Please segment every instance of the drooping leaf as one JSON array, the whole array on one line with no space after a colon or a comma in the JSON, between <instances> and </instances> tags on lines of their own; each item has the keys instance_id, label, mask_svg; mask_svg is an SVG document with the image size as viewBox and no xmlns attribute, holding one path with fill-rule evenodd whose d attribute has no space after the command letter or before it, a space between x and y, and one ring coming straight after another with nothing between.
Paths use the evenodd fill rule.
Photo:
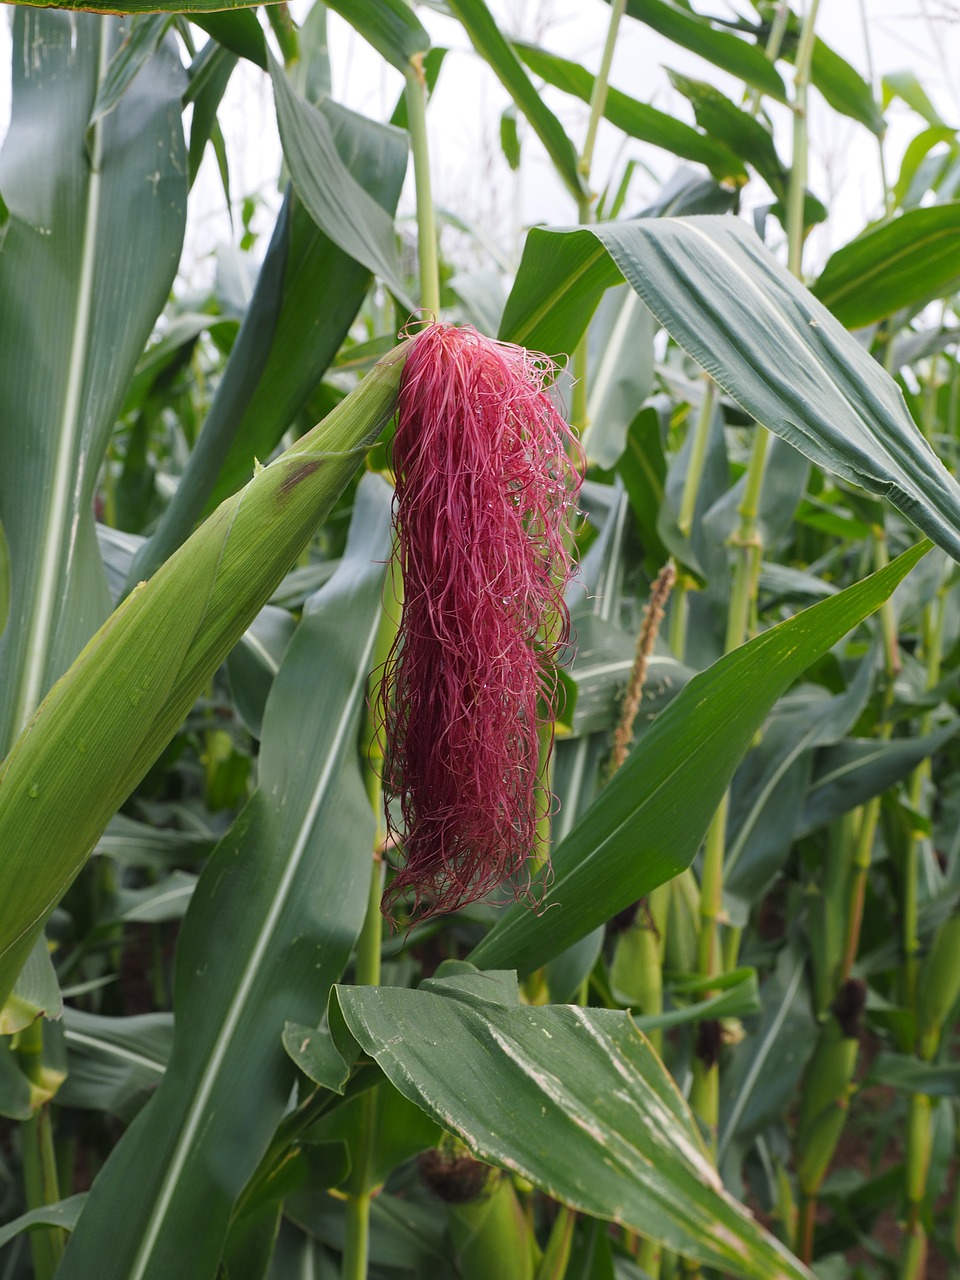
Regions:
<instances>
[{"instance_id":1,"label":"drooping leaf","mask_svg":"<svg viewBox=\"0 0 960 1280\"><path fill-rule=\"evenodd\" d=\"M691 102L698 125L711 137L730 149L733 154L752 165L778 197L785 197L787 172L776 151L772 135L756 117L738 107L713 86L670 70L671 84Z\"/></svg>"},{"instance_id":2,"label":"drooping leaf","mask_svg":"<svg viewBox=\"0 0 960 1280\"><path fill-rule=\"evenodd\" d=\"M601 794L553 854L553 879L544 891L541 909L536 915L520 904L511 906L469 956L474 963L487 968L514 966L525 972L536 967L691 863L715 810L753 736L780 695L805 668L878 607L925 551L923 544L903 555L886 569L811 608L740 647L691 680L663 712Z\"/></svg>"},{"instance_id":3,"label":"drooping leaf","mask_svg":"<svg viewBox=\"0 0 960 1280\"><path fill-rule=\"evenodd\" d=\"M81 1193L69 1197L54 1204L48 1205L26 1212L12 1221L0 1226L0 1249L8 1244L23 1232L31 1231L51 1226L68 1230L72 1230L87 1198L87 1193Z\"/></svg>"},{"instance_id":4,"label":"drooping leaf","mask_svg":"<svg viewBox=\"0 0 960 1280\"><path fill-rule=\"evenodd\" d=\"M555 268L560 260L579 262L577 289L582 301L609 279L606 251L669 333L758 421L785 438L807 458L876 495L884 497L955 558L960 558L960 488L913 423L897 385L821 304L773 258L750 231L734 218L645 219L565 232L531 231L524 257L544 268L539 278L520 270L513 292L523 299L523 315L536 319L559 291ZM550 325L573 323L564 305L550 315ZM508 300L504 328L512 311Z\"/></svg>"},{"instance_id":5,"label":"drooping leaf","mask_svg":"<svg viewBox=\"0 0 960 1280\"><path fill-rule=\"evenodd\" d=\"M404 305L413 310L400 270L392 220L384 209L354 177L340 157L326 116L295 91L283 69L268 55L268 62L274 88L280 137L294 187L314 221L338 247L381 279Z\"/></svg>"},{"instance_id":6,"label":"drooping leaf","mask_svg":"<svg viewBox=\"0 0 960 1280\"><path fill-rule=\"evenodd\" d=\"M895 96L899 97L932 126L943 127L945 123L933 105L928 95L915 74L909 71L887 73L883 78L883 94L885 106Z\"/></svg>"},{"instance_id":7,"label":"drooping leaf","mask_svg":"<svg viewBox=\"0 0 960 1280\"><path fill-rule=\"evenodd\" d=\"M887 1085L904 1091L938 1097L960 1097L960 1064L945 1062L927 1062L908 1055L881 1052L872 1062L866 1083Z\"/></svg>"},{"instance_id":8,"label":"drooping leaf","mask_svg":"<svg viewBox=\"0 0 960 1280\"><path fill-rule=\"evenodd\" d=\"M919 737L899 738L890 741L859 739L847 740L825 750L820 756L796 831L797 835L807 834L885 790L906 777L924 760L942 747L960 729L960 721L953 721L930 734Z\"/></svg>"},{"instance_id":9,"label":"drooping leaf","mask_svg":"<svg viewBox=\"0 0 960 1280\"><path fill-rule=\"evenodd\" d=\"M854 67L817 36L814 43L811 70L811 81L824 97L829 105L839 112L862 123L878 137L882 137L886 129L886 122L875 99L870 85ZM789 44L786 51L790 52Z\"/></svg>"},{"instance_id":10,"label":"drooping leaf","mask_svg":"<svg viewBox=\"0 0 960 1280\"><path fill-rule=\"evenodd\" d=\"M700 1261L739 1276L802 1278L809 1273L725 1193L706 1153L695 1122L674 1083L627 1014L569 1006L527 1007L490 1000L438 980L425 989L337 987L331 1007L335 1036L340 1020L365 1053L371 1055L394 1085L445 1128L452 1130L481 1158L517 1172L563 1202L598 1217L621 1223Z\"/></svg>"}]
</instances>

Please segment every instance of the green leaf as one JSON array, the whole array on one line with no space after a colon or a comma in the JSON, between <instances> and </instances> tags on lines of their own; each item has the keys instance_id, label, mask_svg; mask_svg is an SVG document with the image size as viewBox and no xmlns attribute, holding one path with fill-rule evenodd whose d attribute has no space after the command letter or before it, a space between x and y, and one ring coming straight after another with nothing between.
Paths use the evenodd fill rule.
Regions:
<instances>
[{"instance_id":1,"label":"green leaf","mask_svg":"<svg viewBox=\"0 0 960 1280\"><path fill-rule=\"evenodd\" d=\"M164 15L142 15L131 20L128 34L111 59L103 79L100 84L89 122L88 130L116 107L138 73L155 53L170 23L170 18Z\"/></svg>"},{"instance_id":2,"label":"green leaf","mask_svg":"<svg viewBox=\"0 0 960 1280\"><path fill-rule=\"evenodd\" d=\"M911 419L898 386L822 305L765 250L755 235L734 219L693 217L680 219L648 219L626 224L602 224L590 231L553 232L532 231L528 240L556 236L578 240L597 237L663 326L754 418L783 437L810 460L890 502L955 558L960 558L960 487L940 462Z\"/></svg>"},{"instance_id":3,"label":"green leaf","mask_svg":"<svg viewBox=\"0 0 960 1280\"><path fill-rule=\"evenodd\" d=\"M635 416L628 430L624 452L616 467L629 496L631 506L645 550L645 566L652 577L666 561L669 554L657 530L657 516L663 500L667 469L661 437L660 415L652 405L643 409Z\"/></svg>"},{"instance_id":4,"label":"green leaf","mask_svg":"<svg viewBox=\"0 0 960 1280\"><path fill-rule=\"evenodd\" d=\"M384 564L389 555L391 492L379 477L369 476L360 489L348 549L334 578L309 602L270 696L264 720L259 789L214 853L198 884L178 945L174 1050L158 1092L124 1136L100 1174L61 1265L61 1280L97 1275L109 1280L212 1277L216 1269L234 1203L262 1157L287 1107L294 1071L280 1041L286 1020L319 1020L330 983L341 974L363 920L372 868L374 819L362 785L355 743L378 629ZM315 678L320 654L324 679Z\"/></svg>"},{"instance_id":5,"label":"green leaf","mask_svg":"<svg viewBox=\"0 0 960 1280\"><path fill-rule=\"evenodd\" d=\"M170 291L179 260L185 220L186 168L180 101L185 79L172 36L141 68L125 93L122 113L114 111L86 130L97 93L127 28L113 19L16 9L13 41L35 51L30 59L14 59L12 120L0 156L0 189L10 213L0 251L0 329L8 336L0 347L0 439L5 463L0 472L0 514L10 558L10 624L0 643L0 752L8 748L55 679L63 672L109 612L109 600L94 531L93 496L103 455L138 359Z\"/></svg>"},{"instance_id":6,"label":"green leaf","mask_svg":"<svg viewBox=\"0 0 960 1280\"><path fill-rule=\"evenodd\" d=\"M389 215L356 179L341 159L327 117L297 93L280 65L268 53L268 64L274 88L278 124L284 155L295 189L318 227L349 256L369 269L387 285L403 305L413 310L400 270L393 224Z\"/></svg>"},{"instance_id":7,"label":"green leaf","mask_svg":"<svg viewBox=\"0 0 960 1280\"><path fill-rule=\"evenodd\" d=\"M919 203L927 188L927 183L923 180L924 162L934 147L941 143L951 144L951 149L956 147L956 131L944 126L926 128L914 137L905 149L898 177L893 189L894 200L898 207L911 207ZM939 154L944 166L949 162L949 152ZM914 190L914 181L919 173L921 177L918 190Z\"/></svg>"},{"instance_id":8,"label":"green leaf","mask_svg":"<svg viewBox=\"0 0 960 1280\"><path fill-rule=\"evenodd\" d=\"M68 1197L54 1204L42 1206L21 1215L12 1221L0 1226L0 1249L8 1244L23 1232L49 1227L57 1227L68 1231L72 1230L87 1199L87 1192Z\"/></svg>"},{"instance_id":9,"label":"green leaf","mask_svg":"<svg viewBox=\"0 0 960 1280\"><path fill-rule=\"evenodd\" d=\"M741 184L746 182L748 175L740 159L723 142L706 137L691 126L610 86L604 106L604 117L627 135L652 144L690 161L704 164L716 178ZM514 41L513 47L529 68L548 83L589 104L596 78L582 66L534 45Z\"/></svg>"},{"instance_id":10,"label":"green leaf","mask_svg":"<svg viewBox=\"0 0 960 1280\"><path fill-rule=\"evenodd\" d=\"M284 298L285 274L290 242L292 193L287 193L257 279L257 285L202 430L186 468L153 536L139 548L128 574L128 588L149 577L189 535L201 514L225 459L242 426L244 414L260 382L271 351Z\"/></svg>"},{"instance_id":11,"label":"green leaf","mask_svg":"<svg viewBox=\"0 0 960 1280\"><path fill-rule=\"evenodd\" d=\"M544 891L540 910L535 914L518 904L511 906L469 956L473 963L485 968L513 966L529 972L691 863L715 810L751 740L777 699L805 669L882 603L927 549L922 545L904 554L881 572L816 605L739 648L691 680L654 723L613 779L553 854L553 879Z\"/></svg>"},{"instance_id":12,"label":"green leaf","mask_svg":"<svg viewBox=\"0 0 960 1280\"><path fill-rule=\"evenodd\" d=\"M689 78L668 69L670 79L675 88L691 102L699 126L714 139L719 141L735 155L752 165L765 180L777 196L785 197L787 172L777 153L771 134L756 117L739 108L713 86L702 81Z\"/></svg>"},{"instance_id":13,"label":"green leaf","mask_svg":"<svg viewBox=\"0 0 960 1280\"><path fill-rule=\"evenodd\" d=\"M960 201L953 201L911 210L869 229L832 255L811 290L846 327L855 328L875 322L905 307L915 311L931 300L953 292L960 284Z\"/></svg>"},{"instance_id":14,"label":"green leaf","mask_svg":"<svg viewBox=\"0 0 960 1280\"><path fill-rule=\"evenodd\" d=\"M440 1142L444 1131L412 1104L408 1097L380 1077L373 1096L376 1119L376 1142L373 1150L365 1160L361 1147L367 1137L364 1116L371 1099L366 1092L346 1099L312 1125L305 1135L307 1143L343 1141L350 1156L350 1171L345 1181L339 1184L347 1194L356 1195L380 1189L393 1169L406 1160Z\"/></svg>"},{"instance_id":15,"label":"green leaf","mask_svg":"<svg viewBox=\"0 0 960 1280\"><path fill-rule=\"evenodd\" d=\"M926 736L887 740L850 739L821 752L796 831L797 836L804 835L826 824L904 779L925 759L941 748L960 728L960 720L956 720Z\"/></svg>"},{"instance_id":16,"label":"green leaf","mask_svg":"<svg viewBox=\"0 0 960 1280\"><path fill-rule=\"evenodd\" d=\"M500 122L500 135L501 149L511 170L516 171L520 166L521 150L518 129L516 107L512 103L501 113Z\"/></svg>"},{"instance_id":17,"label":"green leaf","mask_svg":"<svg viewBox=\"0 0 960 1280\"><path fill-rule=\"evenodd\" d=\"M579 201L585 193L575 150L561 123L545 104L524 70L516 54L501 33L484 0L449 0L449 8L464 26L476 50L501 81L541 141L571 195Z\"/></svg>"},{"instance_id":18,"label":"green leaf","mask_svg":"<svg viewBox=\"0 0 960 1280\"><path fill-rule=\"evenodd\" d=\"M217 397L217 417L229 423L233 415L235 429L225 456L219 455L219 472L212 493L208 492L208 508L243 484L251 472L254 457L267 458L309 398L341 346L371 284L370 273L321 230L299 200L294 200L282 287L282 302L266 363L253 395L245 400L241 393L242 369L231 360ZM320 106L343 164L389 218L396 210L407 161L406 137L391 127L378 124L330 101ZM305 333L312 335L309 342L302 340Z\"/></svg>"},{"instance_id":19,"label":"green leaf","mask_svg":"<svg viewBox=\"0 0 960 1280\"><path fill-rule=\"evenodd\" d=\"M5 1036L0 1039L0 1115L9 1119L21 1121L29 1120L34 1114L34 1101L31 1095L31 1085L23 1071L17 1056L11 1047L12 1041Z\"/></svg>"},{"instance_id":20,"label":"green leaf","mask_svg":"<svg viewBox=\"0 0 960 1280\"><path fill-rule=\"evenodd\" d=\"M46 940L42 935L37 939L17 980L12 993L5 1003L0 1002L0 1035L9 1035L25 1029L42 1016L53 1020L61 1018L63 1010L63 1002L58 980L52 962Z\"/></svg>"},{"instance_id":21,"label":"green leaf","mask_svg":"<svg viewBox=\"0 0 960 1280\"><path fill-rule=\"evenodd\" d=\"M759 1006L759 993L756 971L748 967L741 967L707 983L700 974L696 976L696 985L686 983L686 992L709 989L712 994L690 1004L682 1004L663 1013L633 1017L635 1025L642 1031L685 1025L707 1018L743 1017L755 1012ZM675 982L668 987L670 994L678 994L685 989L682 984Z\"/></svg>"},{"instance_id":22,"label":"green leaf","mask_svg":"<svg viewBox=\"0 0 960 1280\"><path fill-rule=\"evenodd\" d=\"M294 618L287 610L268 605L257 616L239 643L228 656L227 665L231 689L238 714L254 737L260 739L263 713L269 693L296 625Z\"/></svg>"},{"instance_id":23,"label":"green leaf","mask_svg":"<svg viewBox=\"0 0 960 1280\"><path fill-rule=\"evenodd\" d=\"M221 7L211 5L202 10L188 10L181 6L169 5L177 12L193 12L198 15L190 19L226 49L258 66L263 70L267 70L267 48L263 30L257 21L252 5L248 7L241 6L227 7L220 11ZM161 5L153 5L149 8L161 8Z\"/></svg>"},{"instance_id":24,"label":"green leaf","mask_svg":"<svg viewBox=\"0 0 960 1280\"><path fill-rule=\"evenodd\" d=\"M762 1014L740 1045L735 1046L721 1080L718 1164L727 1182L756 1135L770 1124L781 1122L814 1044L816 1026L806 985L804 956L791 944L781 950L773 972L762 987Z\"/></svg>"},{"instance_id":25,"label":"green leaf","mask_svg":"<svg viewBox=\"0 0 960 1280\"><path fill-rule=\"evenodd\" d=\"M886 122L875 99L870 85L852 66L817 36L814 43L811 70L811 81L833 109L862 123L878 137L882 137L886 129Z\"/></svg>"},{"instance_id":26,"label":"green leaf","mask_svg":"<svg viewBox=\"0 0 960 1280\"><path fill-rule=\"evenodd\" d=\"M295 1064L310 1080L326 1089L339 1094L343 1094L350 1072L349 1066L343 1059L326 1028L308 1027L300 1023L286 1022L282 1038L284 1049Z\"/></svg>"},{"instance_id":27,"label":"green leaf","mask_svg":"<svg viewBox=\"0 0 960 1280\"><path fill-rule=\"evenodd\" d=\"M409 73L413 60L430 49L430 37L405 0L380 0L373 6L366 0L327 0L328 7L338 13L358 31L383 57L404 74Z\"/></svg>"},{"instance_id":28,"label":"green leaf","mask_svg":"<svg viewBox=\"0 0 960 1280\"><path fill-rule=\"evenodd\" d=\"M0 768L0 941L0 999L6 997L42 923L79 870L106 823L175 732L203 686L255 616L316 524L322 520L393 412L407 344L373 369L324 421L225 503L148 582L137 588L97 634L67 674L58 682Z\"/></svg>"},{"instance_id":29,"label":"green leaf","mask_svg":"<svg viewBox=\"0 0 960 1280\"><path fill-rule=\"evenodd\" d=\"M793 699L776 713L765 728L761 742L749 753L735 779L731 794L724 873L724 900L732 923L743 928L752 907L783 864L794 839L808 785L813 749L837 742L853 725L868 698L874 662L873 652L860 665L847 691L832 698L817 685L807 697Z\"/></svg>"},{"instance_id":30,"label":"green leaf","mask_svg":"<svg viewBox=\"0 0 960 1280\"><path fill-rule=\"evenodd\" d=\"M873 1061L864 1085L881 1084L909 1092L939 1097L960 1097L960 1064L947 1062L939 1063L926 1062L911 1056L892 1053L880 1053Z\"/></svg>"},{"instance_id":31,"label":"green leaf","mask_svg":"<svg viewBox=\"0 0 960 1280\"><path fill-rule=\"evenodd\" d=\"M534 228L526 237L520 266L505 307L498 335L501 340L512 342L558 357L573 352L607 288L623 282L623 276L598 242L588 232L581 235L541 234Z\"/></svg>"},{"instance_id":32,"label":"green leaf","mask_svg":"<svg viewBox=\"0 0 960 1280\"><path fill-rule=\"evenodd\" d=\"M716 29L709 20L674 0L627 0L626 12L632 17L645 23L674 43L690 50L733 75L781 102L788 101L782 79L759 45L750 43L729 32Z\"/></svg>"},{"instance_id":33,"label":"green leaf","mask_svg":"<svg viewBox=\"0 0 960 1280\"><path fill-rule=\"evenodd\" d=\"M158 1086L165 1072L173 1037L173 1014L158 1013L115 1018L89 1014L77 1009L67 1008L64 1019L64 1037L68 1055L69 1074L57 1095L58 1103L68 1107L108 1111L128 1122Z\"/></svg>"},{"instance_id":34,"label":"green leaf","mask_svg":"<svg viewBox=\"0 0 960 1280\"><path fill-rule=\"evenodd\" d=\"M887 73L882 79L884 106L888 105L894 96L898 96L933 127L945 128L945 122L936 110L915 74L910 71Z\"/></svg>"},{"instance_id":35,"label":"green leaf","mask_svg":"<svg viewBox=\"0 0 960 1280\"><path fill-rule=\"evenodd\" d=\"M749 230L731 217L650 218L565 231L531 230L504 315L501 336L553 352L574 347L606 287L625 277L668 331L754 418L779 434L813 462L888 500L955 558L960 558L960 489L912 422L898 386L820 303L777 263Z\"/></svg>"},{"instance_id":36,"label":"green leaf","mask_svg":"<svg viewBox=\"0 0 960 1280\"><path fill-rule=\"evenodd\" d=\"M517 1172L571 1207L638 1231L686 1255L736 1275L763 1278L808 1276L806 1270L724 1191L702 1143L697 1125L670 1076L627 1014L569 1006L529 1007L501 1004L435 981L429 990L336 987L330 1010L400 1091L443 1126L456 1132L477 1157Z\"/></svg>"},{"instance_id":37,"label":"green leaf","mask_svg":"<svg viewBox=\"0 0 960 1280\"><path fill-rule=\"evenodd\" d=\"M189 180L192 187L202 162L207 143L211 140L218 125L217 114L228 83L238 61L237 56L211 39L199 55L191 69L191 80L187 95L193 104L193 109L189 145Z\"/></svg>"}]
</instances>

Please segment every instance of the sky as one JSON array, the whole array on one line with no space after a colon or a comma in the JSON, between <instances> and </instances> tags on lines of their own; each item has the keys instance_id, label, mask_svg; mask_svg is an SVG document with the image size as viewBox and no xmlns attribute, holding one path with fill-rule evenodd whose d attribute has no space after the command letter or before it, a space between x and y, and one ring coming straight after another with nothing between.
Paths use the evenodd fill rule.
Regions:
<instances>
[{"instance_id":1,"label":"sky","mask_svg":"<svg viewBox=\"0 0 960 1280\"><path fill-rule=\"evenodd\" d=\"M508 95L473 52L460 25L425 5L417 11L436 43L450 48L428 116L435 201L478 227L508 261L516 261L526 227L541 221L560 225L576 222L576 211L535 137L523 130L523 164L512 174L499 149L499 123ZM820 6L817 34L878 84L881 76L906 69L916 73L946 122L960 126L958 85L948 69L960 65L960 0L828 0ZM831 220L809 239L805 267L817 271L833 251L881 213L878 141L865 128L830 111L812 90L810 110L810 187L832 208ZM243 196L256 195L262 203L253 226L268 232L278 200L279 149L268 77L244 63L231 81L221 118L230 158L231 194L236 207ZM707 80L739 101L742 85L628 17L621 24L610 81L614 87L692 122L690 105L670 85L665 67ZM601 0L489 0L503 30L597 69L611 9ZM375 118L388 118L402 89L402 76L385 64L341 18L329 15L329 36L334 98ZM220 181L209 148L192 205L184 272L191 283L210 273L214 249L237 235L238 219L231 225ZM631 187L627 211L643 208L678 163L665 152L628 140L604 122L598 140L592 175L595 190L618 178L628 158L640 159ZM884 145L888 176L895 177L906 143L925 125L899 101L887 111L889 126ZM549 88L544 95L579 149L586 128L587 106ZM0 134L9 116L9 23L0 15ZM443 232L445 251L470 263L485 257L476 240L448 229ZM698 0L694 7L724 16L753 12L746 0ZM780 156L790 161L791 113L778 107L773 118ZM409 216L413 206L412 184L407 183L400 214ZM760 185L747 191L745 207L766 200ZM303 14L307 0L293 0L294 13Z\"/></svg>"}]
</instances>

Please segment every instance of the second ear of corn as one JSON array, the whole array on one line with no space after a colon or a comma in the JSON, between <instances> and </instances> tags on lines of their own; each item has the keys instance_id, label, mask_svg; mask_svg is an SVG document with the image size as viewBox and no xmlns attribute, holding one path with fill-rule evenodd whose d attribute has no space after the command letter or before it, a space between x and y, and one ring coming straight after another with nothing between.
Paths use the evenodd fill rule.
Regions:
<instances>
[{"instance_id":1,"label":"second ear of corn","mask_svg":"<svg viewBox=\"0 0 960 1280\"><path fill-rule=\"evenodd\" d=\"M859 1047L858 1035L860 1018L865 1002L865 986L857 980L850 980L843 985L821 1030L818 1042L804 1076L796 1139L798 1181L803 1195L808 1197L816 1194L827 1171L846 1121Z\"/></svg>"}]
</instances>

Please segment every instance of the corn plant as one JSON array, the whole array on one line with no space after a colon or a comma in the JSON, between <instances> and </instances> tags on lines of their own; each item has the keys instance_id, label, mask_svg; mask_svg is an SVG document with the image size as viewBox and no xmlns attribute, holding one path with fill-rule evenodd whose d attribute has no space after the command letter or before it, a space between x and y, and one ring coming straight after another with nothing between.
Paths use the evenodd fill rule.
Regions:
<instances>
[{"instance_id":1,"label":"corn plant","mask_svg":"<svg viewBox=\"0 0 960 1280\"><path fill-rule=\"evenodd\" d=\"M960 558L957 327L960 144L914 77L873 85L816 34L817 8L758 1L729 21L669 0L611 0L597 69L510 37L482 0L447 0L474 50L512 99L500 133L511 165L545 150L571 203L562 227L533 227L494 290L444 261L431 189L426 117L445 57L406 0L331 3L405 82L391 120L370 120L331 99L324 5L216 8L197 2L13 8L13 113L0 156L0 927L0 1272L5 1280L282 1280L302 1276L562 1280L941 1276L960 1265L956 1019L960 982L956 560ZM193 183L209 148L231 196L220 101L241 59L271 79L283 156L282 201L249 297L230 280L252 272L250 246L227 253L209 291L188 296L176 283ZM808 184L808 100L812 90L879 147L884 208L813 277L803 248L826 210ZM705 80L672 77L695 122L687 124L612 83L617 35L631 23L703 60ZM635 197L635 167L596 172L601 122L656 149L664 186L652 201ZM884 111L896 96L919 117L898 176L884 165ZM543 96L544 86L587 104L586 131L573 139ZM409 164L416 192L415 245L399 238L396 210ZM751 228L739 202L762 184L771 202ZM792 113L792 154L780 157L773 122ZM566 373L573 437L558 417ZM739 85L722 93L708 79L718 68Z\"/></svg>"}]
</instances>

